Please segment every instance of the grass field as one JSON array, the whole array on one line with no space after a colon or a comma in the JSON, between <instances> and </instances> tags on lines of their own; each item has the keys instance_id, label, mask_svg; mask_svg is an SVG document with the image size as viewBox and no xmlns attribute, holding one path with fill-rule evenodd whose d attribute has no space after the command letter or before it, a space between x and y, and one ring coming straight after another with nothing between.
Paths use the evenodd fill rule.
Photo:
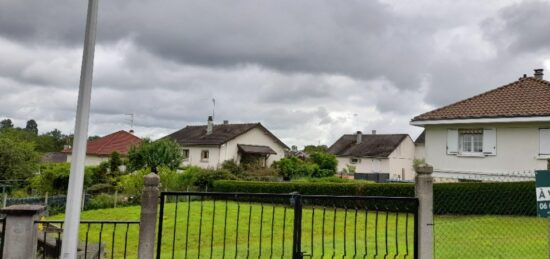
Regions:
<instances>
[{"instance_id":1,"label":"grass field","mask_svg":"<svg viewBox=\"0 0 550 259\"><path fill-rule=\"evenodd\" d=\"M248 256L252 258L264 257L287 258L291 255L293 214L292 209L278 206L274 208L270 206L262 207L257 204L237 204L229 201L226 209L225 204L218 202L215 208L211 202L204 202L202 208L202 218L200 202L195 201L190 203L180 202L177 209L174 203L166 204L164 218L162 258L172 258L172 247L176 258L184 258L186 250L188 258L200 258L221 257L234 258L236 253L239 258ZM402 214L369 212L367 216L364 212L351 210L346 213L342 210L327 209L324 216L325 228L323 229L323 210L319 208L314 210L310 208L303 211L302 250L314 258L327 257L343 257L345 251L346 257L363 257L367 252L367 258L383 258L387 251L389 258L404 258L408 248L409 259L412 255L413 219ZM435 218L436 258L547 258L547 229L546 220L533 217L483 216L439 216ZM84 211L81 219L138 220L140 211L137 207ZM126 233L126 228L118 225L115 235L114 258L123 257L122 247ZM138 237L138 230L136 226L128 228L128 256L135 259ZM102 240L106 245L108 254L111 255L112 227L104 226ZM87 238L92 242L97 242L99 238L99 226L91 226ZM85 238L87 226L83 225L81 229L81 239ZM62 214L50 219L63 219ZM189 225L186 221L189 208Z\"/></svg>"}]
</instances>

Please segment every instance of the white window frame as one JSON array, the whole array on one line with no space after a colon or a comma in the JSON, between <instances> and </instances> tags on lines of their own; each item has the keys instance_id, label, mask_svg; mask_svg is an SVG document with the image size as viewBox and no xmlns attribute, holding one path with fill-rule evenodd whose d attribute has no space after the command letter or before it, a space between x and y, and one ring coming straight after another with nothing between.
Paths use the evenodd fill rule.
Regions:
<instances>
[{"instance_id":1,"label":"white window frame","mask_svg":"<svg viewBox=\"0 0 550 259\"><path fill-rule=\"evenodd\" d=\"M190 155L190 150L188 149L182 149L183 162L184 161L189 161Z\"/></svg>"},{"instance_id":2,"label":"white window frame","mask_svg":"<svg viewBox=\"0 0 550 259\"><path fill-rule=\"evenodd\" d=\"M209 150L201 150L201 162L208 162L209 160ZM204 157L204 154L206 154L206 157Z\"/></svg>"},{"instance_id":3,"label":"white window frame","mask_svg":"<svg viewBox=\"0 0 550 259\"><path fill-rule=\"evenodd\" d=\"M362 161L361 160L360 158L350 158L350 164L358 164Z\"/></svg>"},{"instance_id":4,"label":"white window frame","mask_svg":"<svg viewBox=\"0 0 550 259\"><path fill-rule=\"evenodd\" d=\"M478 156L483 155L483 133L459 133L459 154L469 156L467 155ZM466 136L469 140L469 146L470 146L469 150L465 150L465 144ZM475 151L475 145L477 141L480 149L479 151ZM479 137L479 140L476 140L475 137Z\"/></svg>"}]
</instances>

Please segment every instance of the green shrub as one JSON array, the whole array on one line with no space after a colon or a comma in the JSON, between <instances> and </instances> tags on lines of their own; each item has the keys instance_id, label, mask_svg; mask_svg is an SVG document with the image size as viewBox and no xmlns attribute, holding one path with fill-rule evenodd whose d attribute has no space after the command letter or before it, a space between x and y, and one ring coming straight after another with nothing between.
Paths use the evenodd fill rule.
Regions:
<instances>
[{"instance_id":1,"label":"green shrub","mask_svg":"<svg viewBox=\"0 0 550 259\"><path fill-rule=\"evenodd\" d=\"M333 176L336 171L338 162L335 155L333 154L328 153L324 152L316 152L312 154L311 153L310 160L313 162L318 165L320 169L330 171L332 171ZM324 176L320 176L318 177L322 177Z\"/></svg>"},{"instance_id":2,"label":"green shrub","mask_svg":"<svg viewBox=\"0 0 550 259\"><path fill-rule=\"evenodd\" d=\"M470 183L444 183L434 184L434 213L440 215L445 214L462 215L536 215L536 198L534 194L535 182ZM371 196L414 197L414 184L402 183L383 184L358 182L335 183L319 182L308 182L300 181L294 182L263 182L241 181L215 181L213 187L213 191L228 192L273 193L286 193L297 192L307 195L348 195ZM479 202L481 201L494 201L492 202Z\"/></svg>"},{"instance_id":3,"label":"green shrub","mask_svg":"<svg viewBox=\"0 0 550 259\"><path fill-rule=\"evenodd\" d=\"M322 182L265 182L243 181L225 181L215 181L213 187L213 191L226 192L238 192L261 193L285 193L298 192L302 194L315 195L349 195L372 196L383 196L410 197L414 196L414 184L376 184L365 182L354 182L354 181L342 183Z\"/></svg>"},{"instance_id":4,"label":"green shrub","mask_svg":"<svg viewBox=\"0 0 550 259\"><path fill-rule=\"evenodd\" d=\"M47 193L50 195L65 194L67 190L69 180L70 170L70 163L52 163L50 164L44 164L40 166L40 173L32 177L30 181L32 189L36 190L39 194L43 194ZM92 170L89 166L85 168L84 187L86 188L91 185L92 181Z\"/></svg>"},{"instance_id":5,"label":"green shrub","mask_svg":"<svg viewBox=\"0 0 550 259\"><path fill-rule=\"evenodd\" d=\"M223 162L221 168L227 171L236 176L239 176L243 174L244 173L244 169L233 160L227 160Z\"/></svg>"},{"instance_id":6,"label":"green shrub","mask_svg":"<svg viewBox=\"0 0 550 259\"><path fill-rule=\"evenodd\" d=\"M229 171L221 169L216 170L212 169L204 169L193 175L192 180L193 185L198 187L202 189L211 189L215 180L233 180L238 179L233 175Z\"/></svg>"},{"instance_id":7,"label":"green shrub","mask_svg":"<svg viewBox=\"0 0 550 259\"><path fill-rule=\"evenodd\" d=\"M86 205L86 209L96 209L109 208L113 208L114 206L114 197L108 194L100 194L90 199L88 203Z\"/></svg>"}]
</instances>

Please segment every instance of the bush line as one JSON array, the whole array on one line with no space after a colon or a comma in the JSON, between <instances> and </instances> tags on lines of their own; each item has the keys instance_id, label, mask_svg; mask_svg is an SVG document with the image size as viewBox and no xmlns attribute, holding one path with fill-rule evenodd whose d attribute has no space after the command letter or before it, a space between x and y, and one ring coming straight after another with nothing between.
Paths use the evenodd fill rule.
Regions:
<instances>
[{"instance_id":1,"label":"bush line","mask_svg":"<svg viewBox=\"0 0 550 259\"><path fill-rule=\"evenodd\" d=\"M441 215L510 215L532 216L536 215L535 182L472 183L434 183L434 214ZM354 183L343 183L271 182L218 180L214 182L212 191L219 192L277 193L283 193L298 192L305 195L347 195L370 196L415 197L414 184L400 184Z\"/></svg>"}]
</instances>

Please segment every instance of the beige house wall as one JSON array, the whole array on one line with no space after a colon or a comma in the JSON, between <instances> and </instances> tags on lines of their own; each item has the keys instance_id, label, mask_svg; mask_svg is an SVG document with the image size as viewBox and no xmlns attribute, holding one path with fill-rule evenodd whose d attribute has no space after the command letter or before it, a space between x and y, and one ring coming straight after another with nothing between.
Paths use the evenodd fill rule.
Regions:
<instances>
[{"instance_id":1,"label":"beige house wall","mask_svg":"<svg viewBox=\"0 0 550 259\"><path fill-rule=\"evenodd\" d=\"M108 161L110 157L106 156L98 156L86 155L85 162L85 166L96 166L103 162ZM67 162L70 163L71 161L72 156L73 155L69 154L67 156Z\"/></svg>"},{"instance_id":2,"label":"beige house wall","mask_svg":"<svg viewBox=\"0 0 550 259\"><path fill-rule=\"evenodd\" d=\"M442 125L426 126L426 162L432 165L435 172L465 172L494 173L502 173L513 172L546 168L546 158L538 157L539 149L539 128L546 128L550 127L550 123L502 123L498 124L479 124L457 125ZM459 128L496 128L496 156L470 157L456 155L448 155L446 151L447 143L447 129L456 129Z\"/></svg>"},{"instance_id":3,"label":"beige house wall","mask_svg":"<svg viewBox=\"0 0 550 259\"><path fill-rule=\"evenodd\" d=\"M343 157L341 156L337 157L338 163L338 172L346 171L348 165L356 167L356 173L389 173L391 179L402 179L403 173L405 176L405 180L410 180L414 179L414 171L412 167L415 153L415 147L411 138L407 137L401 143L387 158L358 158L361 160L355 164L351 163L351 157Z\"/></svg>"},{"instance_id":4,"label":"beige house wall","mask_svg":"<svg viewBox=\"0 0 550 259\"><path fill-rule=\"evenodd\" d=\"M218 168L224 161L229 160L240 161L240 158L238 150L238 144L270 146L277 154L275 155L270 155L267 162L267 166L271 166L274 161L277 161L284 157L284 151L285 147L274 141L272 137L267 134L262 130L258 128L255 128L220 146L202 146L182 147L185 149L189 149L189 159L183 162L183 165L192 165L204 168ZM204 150L208 150L210 154L208 161L201 160L201 152Z\"/></svg>"}]
</instances>

